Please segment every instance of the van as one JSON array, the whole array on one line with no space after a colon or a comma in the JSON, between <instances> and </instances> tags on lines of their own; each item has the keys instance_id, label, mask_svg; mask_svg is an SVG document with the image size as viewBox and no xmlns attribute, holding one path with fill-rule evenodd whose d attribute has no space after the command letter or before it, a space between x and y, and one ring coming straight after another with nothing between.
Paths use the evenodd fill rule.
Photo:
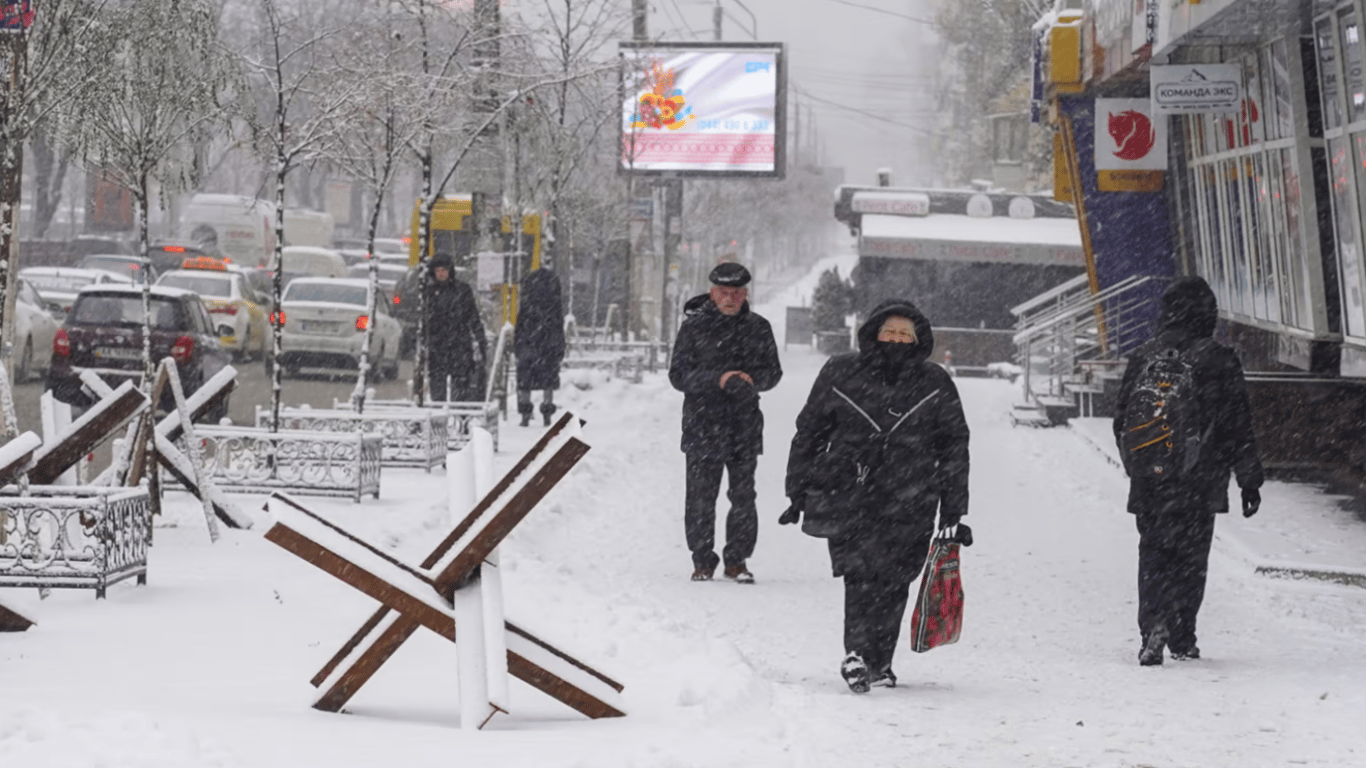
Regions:
<instances>
[{"instance_id":1,"label":"van","mask_svg":"<svg viewBox=\"0 0 1366 768\"><path fill-rule=\"evenodd\" d=\"M334 225L334 220L331 214L318 211L287 208L284 213L284 246L305 246L328 247L332 244Z\"/></svg>"},{"instance_id":2,"label":"van","mask_svg":"<svg viewBox=\"0 0 1366 768\"><path fill-rule=\"evenodd\" d=\"M286 284L296 277L317 277L340 278L349 276L346 262L338 252L332 249L309 246L287 246L282 249L282 280Z\"/></svg>"},{"instance_id":3,"label":"van","mask_svg":"<svg viewBox=\"0 0 1366 768\"><path fill-rule=\"evenodd\" d=\"M185 208L181 217L181 236L193 242L205 253L223 257L246 266L267 266L273 257L275 246L275 206L273 202L239 195L221 194L195 194Z\"/></svg>"}]
</instances>

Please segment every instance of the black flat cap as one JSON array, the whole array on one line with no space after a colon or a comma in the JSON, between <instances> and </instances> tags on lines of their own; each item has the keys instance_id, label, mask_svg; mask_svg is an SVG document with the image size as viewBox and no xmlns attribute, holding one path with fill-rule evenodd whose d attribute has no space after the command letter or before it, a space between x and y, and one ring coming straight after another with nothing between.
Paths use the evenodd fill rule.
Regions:
<instances>
[{"instance_id":1,"label":"black flat cap","mask_svg":"<svg viewBox=\"0 0 1366 768\"><path fill-rule=\"evenodd\" d=\"M710 282L716 285L731 287L744 287L752 280L749 272L743 265L733 262L724 262L714 267L709 276Z\"/></svg>"}]
</instances>

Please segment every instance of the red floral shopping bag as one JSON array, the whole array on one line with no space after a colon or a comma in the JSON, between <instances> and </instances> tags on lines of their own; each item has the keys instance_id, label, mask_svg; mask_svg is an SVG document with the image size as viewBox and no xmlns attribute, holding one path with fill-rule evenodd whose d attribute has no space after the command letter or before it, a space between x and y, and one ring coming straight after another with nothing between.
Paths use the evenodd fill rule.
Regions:
<instances>
[{"instance_id":1,"label":"red floral shopping bag","mask_svg":"<svg viewBox=\"0 0 1366 768\"><path fill-rule=\"evenodd\" d=\"M957 642L962 630L964 597L960 571L960 543L956 537L948 537L942 531L932 544L925 568L911 620L911 649L916 652L924 652L936 647Z\"/></svg>"}]
</instances>

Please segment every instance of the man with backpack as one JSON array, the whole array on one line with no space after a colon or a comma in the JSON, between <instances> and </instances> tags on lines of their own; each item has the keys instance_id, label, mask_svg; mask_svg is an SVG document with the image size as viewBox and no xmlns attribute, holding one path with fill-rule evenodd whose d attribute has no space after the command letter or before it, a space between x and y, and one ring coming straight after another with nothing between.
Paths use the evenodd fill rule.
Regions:
<instances>
[{"instance_id":1,"label":"man with backpack","mask_svg":"<svg viewBox=\"0 0 1366 768\"><path fill-rule=\"evenodd\" d=\"M1196 618L1203 598L1216 514L1228 511L1229 474L1236 476L1245 518L1258 512L1263 474L1242 366L1234 351L1212 340L1218 317L1217 299L1207 282L1198 276L1176 279L1163 294L1155 338L1130 355L1119 392L1113 428L1130 484L1127 507L1139 530L1138 622L1141 636L1140 665L1162 665L1166 649L1175 660L1197 659Z\"/></svg>"}]
</instances>

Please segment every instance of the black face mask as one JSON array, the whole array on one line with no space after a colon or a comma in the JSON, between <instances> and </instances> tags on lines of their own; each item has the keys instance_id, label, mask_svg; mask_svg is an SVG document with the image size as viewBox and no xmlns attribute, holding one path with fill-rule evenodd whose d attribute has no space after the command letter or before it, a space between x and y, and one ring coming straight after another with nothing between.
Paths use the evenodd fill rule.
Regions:
<instances>
[{"instance_id":1,"label":"black face mask","mask_svg":"<svg viewBox=\"0 0 1366 768\"><path fill-rule=\"evenodd\" d=\"M900 372L913 358L918 345L913 343L904 343L881 341L876 341L875 346L882 369L889 379L893 381Z\"/></svg>"}]
</instances>

